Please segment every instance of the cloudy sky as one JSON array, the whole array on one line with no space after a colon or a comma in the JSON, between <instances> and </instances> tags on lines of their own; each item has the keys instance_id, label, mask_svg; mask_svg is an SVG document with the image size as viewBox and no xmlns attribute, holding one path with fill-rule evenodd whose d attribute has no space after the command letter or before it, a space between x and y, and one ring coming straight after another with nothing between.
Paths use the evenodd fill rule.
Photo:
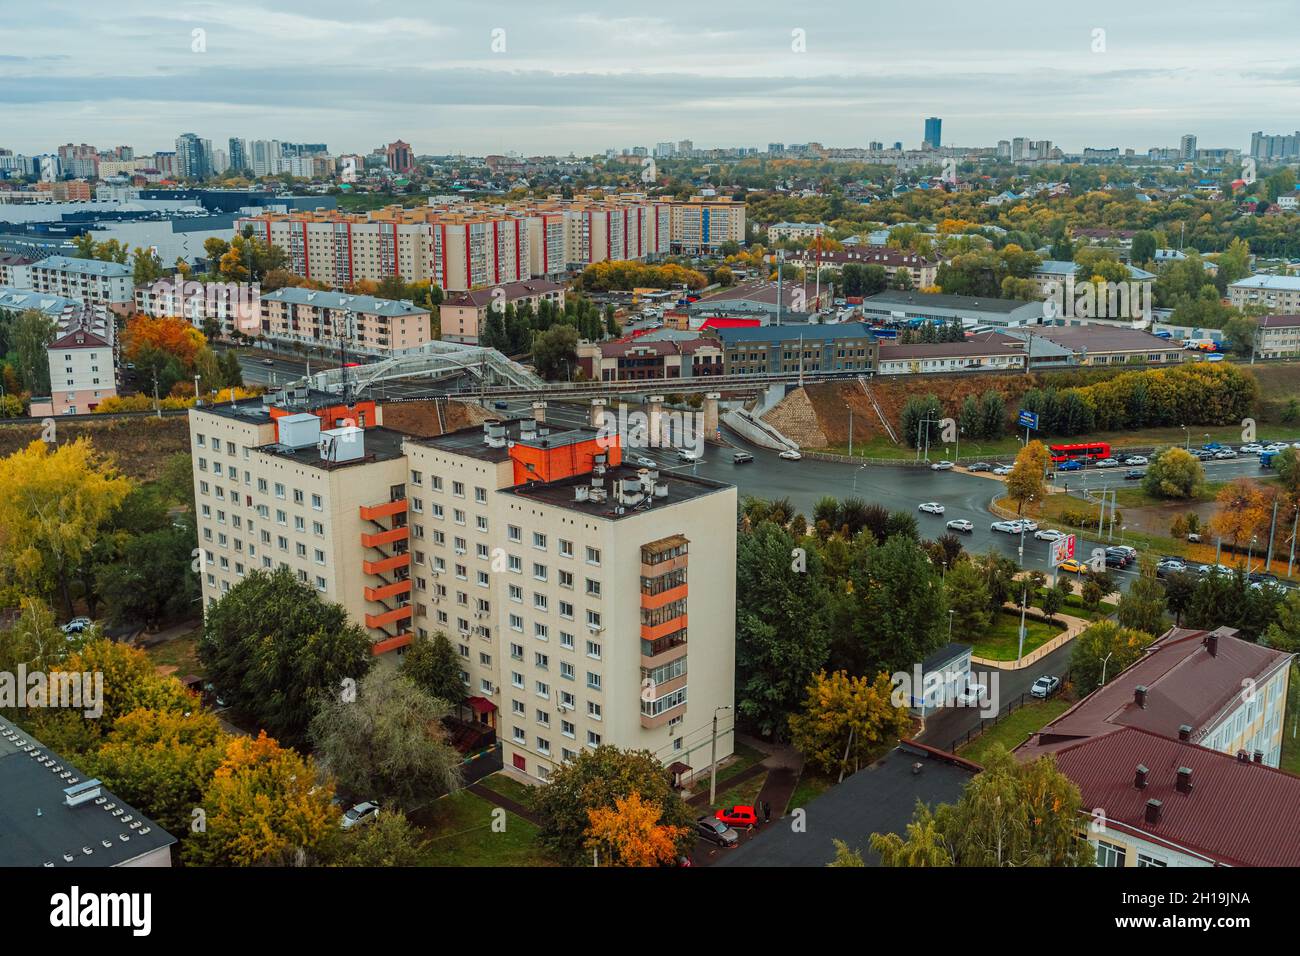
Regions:
<instances>
[{"instance_id":1,"label":"cloudy sky","mask_svg":"<svg viewBox=\"0 0 1300 956\"><path fill-rule=\"evenodd\" d=\"M865 145L870 139L919 146L924 116L942 116L944 144L986 145L1019 135L1053 141L1062 147L1174 145L1182 133L1196 132L1201 146L1247 146L1251 131L1290 132L1300 128L1300 32L1292 0L1160 3L1099 0L1057 13L1039 0L971 0L702 3L634 0L612 3L518 0L452 4L435 0L172 0L7 0L0 18L0 146L35 153L69 141L151 150L172 148L177 134L191 130L221 146L229 136L326 143L334 153L364 151L400 136L424 153L585 153L687 138L700 147L814 141L830 146Z\"/></svg>"}]
</instances>

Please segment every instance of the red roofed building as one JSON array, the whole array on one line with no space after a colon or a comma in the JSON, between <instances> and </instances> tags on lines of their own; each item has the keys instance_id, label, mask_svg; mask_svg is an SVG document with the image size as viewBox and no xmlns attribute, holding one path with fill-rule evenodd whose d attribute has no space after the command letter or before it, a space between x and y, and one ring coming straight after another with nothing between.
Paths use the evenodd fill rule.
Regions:
<instances>
[{"instance_id":1,"label":"red roofed building","mask_svg":"<svg viewBox=\"0 0 1300 956\"><path fill-rule=\"evenodd\" d=\"M1096 846L1099 866L1300 866L1300 778L1242 757L1232 756L1135 727L1123 727L1066 747L1056 754L1057 767L1080 788L1089 840Z\"/></svg>"}]
</instances>

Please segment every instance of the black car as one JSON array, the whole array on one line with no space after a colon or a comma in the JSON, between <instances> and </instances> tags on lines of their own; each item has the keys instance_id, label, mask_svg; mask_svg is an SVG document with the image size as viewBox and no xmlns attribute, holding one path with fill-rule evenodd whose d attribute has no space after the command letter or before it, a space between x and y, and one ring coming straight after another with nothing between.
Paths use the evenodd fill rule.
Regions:
<instances>
[{"instance_id":1,"label":"black car","mask_svg":"<svg viewBox=\"0 0 1300 956\"><path fill-rule=\"evenodd\" d=\"M509 408L508 402L504 401L494 401L494 407L499 410L505 410Z\"/></svg>"},{"instance_id":2,"label":"black car","mask_svg":"<svg viewBox=\"0 0 1300 956\"><path fill-rule=\"evenodd\" d=\"M1135 469L1129 469L1124 476L1124 480L1129 481L1141 480L1144 478L1145 472Z\"/></svg>"},{"instance_id":3,"label":"black car","mask_svg":"<svg viewBox=\"0 0 1300 956\"><path fill-rule=\"evenodd\" d=\"M992 466L987 462L977 462L966 467L969 472L983 472L990 471Z\"/></svg>"},{"instance_id":4,"label":"black car","mask_svg":"<svg viewBox=\"0 0 1300 956\"><path fill-rule=\"evenodd\" d=\"M733 464L738 464L752 463L754 460L752 454L745 452L738 452L733 455Z\"/></svg>"},{"instance_id":5,"label":"black car","mask_svg":"<svg viewBox=\"0 0 1300 956\"><path fill-rule=\"evenodd\" d=\"M1131 558L1127 551L1113 547L1106 549L1105 556L1105 562L1107 566L1121 568L1127 567L1131 560Z\"/></svg>"},{"instance_id":6,"label":"black car","mask_svg":"<svg viewBox=\"0 0 1300 956\"><path fill-rule=\"evenodd\" d=\"M738 835L735 830L716 818L708 815L697 818L695 829L698 837L721 847L732 847L738 842Z\"/></svg>"},{"instance_id":7,"label":"black car","mask_svg":"<svg viewBox=\"0 0 1300 956\"><path fill-rule=\"evenodd\" d=\"M1249 573L1248 580L1253 583L1257 583L1278 584L1278 578L1270 572L1255 571Z\"/></svg>"}]
</instances>

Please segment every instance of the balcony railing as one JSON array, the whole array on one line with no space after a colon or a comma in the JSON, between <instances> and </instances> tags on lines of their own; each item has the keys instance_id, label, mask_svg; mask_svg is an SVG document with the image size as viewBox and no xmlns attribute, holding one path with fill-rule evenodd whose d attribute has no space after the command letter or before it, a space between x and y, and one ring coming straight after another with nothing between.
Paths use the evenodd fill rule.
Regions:
<instances>
[{"instance_id":1,"label":"balcony railing","mask_svg":"<svg viewBox=\"0 0 1300 956\"><path fill-rule=\"evenodd\" d=\"M409 539L409 527L402 526L385 531L361 534L361 542L364 547L371 548Z\"/></svg>"},{"instance_id":2,"label":"balcony railing","mask_svg":"<svg viewBox=\"0 0 1300 956\"><path fill-rule=\"evenodd\" d=\"M365 623L368 628L383 628L399 621L410 619L413 615L413 608L409 604L395 609L377 614L365 613Z\"/></svg>"},{"instance_id":3,"label":"balcony railing","mask_svg":"<svg viewBox=\"0 0 1300 956\"><path fill-rule=\"evenodd\" d=\"M374 561L363 561L363 571L367 574L382 574L400 568L410 567L410 553L404 553Z\"/></svg>"}]
</instances>

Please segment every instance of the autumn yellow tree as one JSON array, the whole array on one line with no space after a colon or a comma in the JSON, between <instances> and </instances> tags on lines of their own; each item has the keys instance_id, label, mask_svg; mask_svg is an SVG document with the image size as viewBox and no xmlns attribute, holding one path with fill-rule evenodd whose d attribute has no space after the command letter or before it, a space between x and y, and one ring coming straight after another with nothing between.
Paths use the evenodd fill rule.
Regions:
<instances>
[{"instance_id":1,"label":"autumn yellow tree","mask_svg":"<svg viewBox=\"0 0 1300 956\"><path fill-rule=\"evenodd\" d=\"M1034 440L1025 445L1018 454L1006 482L1008 497L1017 503L1017 513L1022 513L1026 503L1032 500L1041 500L1044 493L1044 480L1051 463L1050 453L1042 441Z\"/></svg>"},{"instance_id":2,"label":"autumn yellow tree","mask_svg":"<svg viewBox=\"0 0 1300 956\"><path fill-rule=\"evenodd\" d=\"M1254 537L1267 534L1273 507L1273 495L1251 479L1243 477L1230 482L1221 489L1216 497L1218 508L1210 522L1211 531L1221 539L1230 541L1234 548L1241 542L1248 542Z\"/></svg>"},{"instance_id":3,"label":"autumn yellow tree","mask_svg":"<svg viewBox=\"0 0 1300 956\"><path fill-rule=\"evenodd\" d=\"M193 832L183 850L183 858L189 865L244 866L313 862L319 849L338 827L338 814L332 805L333 783L319 781L314 761L280 745L262 731L256 739L240 736L232 739L205 792Z\"/></svg>"},{"instance_id":4,"label":"autumn yellow tree","mask_svg":"<svg viewBox=\"0 0 1300 956\"><path fill-rule=\"evenodd\" d=\"M865 677L855 677L842 670L828 674L823 670L812 677L803 711L789 717L793 745L804 754L809 763L826 773L852 769L874 758L883 746L907 731L910 719L907 709L891 703L892 684L889 674L881 672L873 681Z\"/></svg>"},{"instance_id":5,"label":"autumn yellow tree","mask_svg":"<svg viewBox=\"0 0 1300 956\"><path fill-rule=\"evenodd\" d=\"M589 825L586 840L587 849L598 851L601 860L615 866L645 867L666 865L675 859L677 842L685 835L686 828L661 823L662 810L652 802L643 801L639 793L633 791L625 797L616 798L614 808L602 807L588 810Z\"/></svg>"},{"instance_id":6,"label":"autumn yellow tree","mask_svg":"<svg viewBox=\"0 0 1300 956\"><path fill-rule=\"evenodd\" d=\"M74 615L71 581L105 526L130 491L130 482L97 454L87 439L79 438L54 449L39 439L0 461L0 566L5 582L25 592L50 597L57 593L67 617Z\"/></svg>"}]
</instances>

